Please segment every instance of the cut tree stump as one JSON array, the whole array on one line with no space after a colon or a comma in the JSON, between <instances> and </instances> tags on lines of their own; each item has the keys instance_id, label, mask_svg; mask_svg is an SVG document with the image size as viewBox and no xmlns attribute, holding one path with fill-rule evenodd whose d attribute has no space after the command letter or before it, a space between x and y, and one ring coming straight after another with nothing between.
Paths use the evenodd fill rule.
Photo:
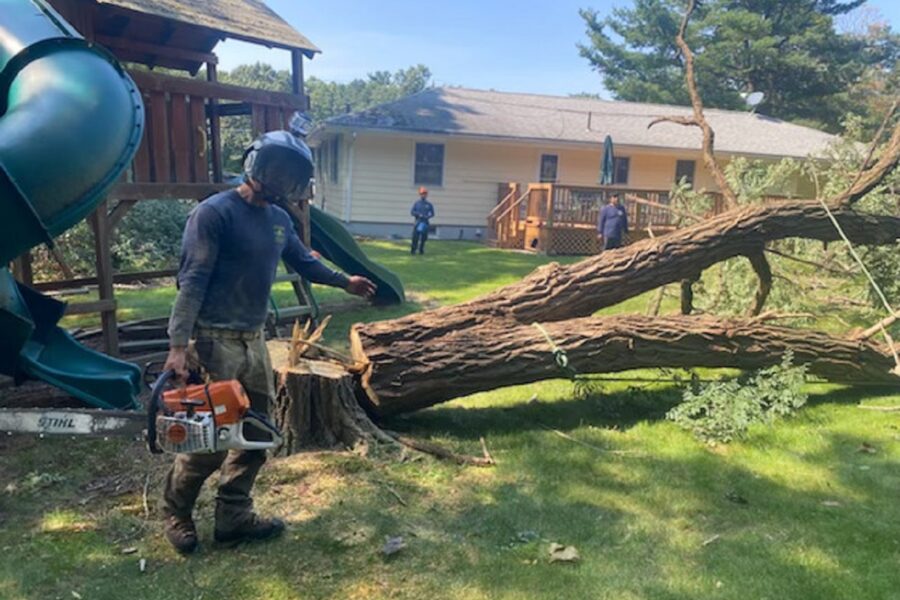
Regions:
<instances>
[{"instance_id":1,"label":"cut tree stump","mask_svg":"<svg viewBox=\"0 0 900 600\"><path fill-rule=\"evenodd\" d=\"M335 361L299 358L293 366L288 361L289 343L282 340L274 340L268 344L274 367L276 397L270 409L271 416L283 435L285 440L278 454L287 455L310 449L351 449L365 454L373 444L387 444L396 445L396 441L377 427L362 408L356 395L358 377L343 365Z\"/></svg>"}]
</instances>

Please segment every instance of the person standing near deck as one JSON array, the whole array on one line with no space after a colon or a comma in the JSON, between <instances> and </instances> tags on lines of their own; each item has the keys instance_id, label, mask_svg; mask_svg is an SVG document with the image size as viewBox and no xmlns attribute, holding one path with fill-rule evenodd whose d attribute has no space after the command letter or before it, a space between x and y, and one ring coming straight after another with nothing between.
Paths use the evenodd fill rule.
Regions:
<instances>
[{"instance_id":1,"label":"person standing near deck","mask_svg":"<svg viewBox=\"0 0 900 600\"><path fill-rule=\"evenodd\" d=\"M598 235L602 238L603 244L603 250L613 249L621 246L624 235L628 233L628 224L627 213L625 209L620 203L619 194L613 194L610 198L609 203L601 209L599 217L598 228Z\"/></svg>"},{"instance_id":2,"label":"person standing near deck","mask_svg":"<svg viewBox=\"0 0 900 600\"><path fill-rule=\"evenodd\" d=\"M188 371L187 346L193 337L198 361L212 380L237 379L245 388L253 409L265 414L274 395L273 373L262 329L267 315L269 298L279 260L283 260L307 280L343 289L356 296L371 297L377 288L369 279L336 272L317 260L300 241L288 213L276 205L307 186L313 169L312 157L307 145L287 131L266 132L244 154L244 181L237 188L217 194L199 204L190 215L184 233L177 296L169 322L170 351L164 369L173 371L183 383ZM285 529L282 521L258 516L253 510L251 491L257 475L267 457L264 450L235 450L225 453L177 455L166 479L163 502L166 538L180 553L193 553L198 546L198 536L191 514L203 483L216 469L220 470L216 502L214 539L226 543L265 539L279 535Z\"/></svg>"},{"instance_id":3,"label":"person standing near deck","mask_svg":"<svg viewBox=\"0 0 900 600\"><path fill-rule=\"evenodd\" d=\"M435 211L432 203L428 201L428 189L420 186L419 191L420 198L414 204L411 210L411 215L416 219L412 236L411 254L415 254L418 249L418 254L424 254L424 247L428 237L428 233L430 225L430 219L434 217Z\"/></svg>"}]
</instances>

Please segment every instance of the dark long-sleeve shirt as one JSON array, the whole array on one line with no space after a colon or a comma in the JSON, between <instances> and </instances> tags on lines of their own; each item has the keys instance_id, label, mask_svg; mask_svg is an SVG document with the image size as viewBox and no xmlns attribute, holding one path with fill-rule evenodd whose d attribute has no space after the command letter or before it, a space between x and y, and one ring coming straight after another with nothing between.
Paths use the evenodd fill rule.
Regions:
<instances>
[{"instance_id":1,"label":"dark long-sleeve shirt","mask_svg":"<svg viewBox=\"0 0 900 600\"><path fill-rule=\"evenodd\" d=\"M411 210L411 215L415 218L416 223L423 222L428 223L431 218L433 218L435 213L433 205L426 199L421 198L415 202Z\"/></svg>"},{"instance_id":2,"label":"dark long-sleeve shirt","mask_svg":"<svg viewBox=\"0 0 900 600\"><path fill-rule=\"evenodd\" d=\"M604 238L611 239L621 239L624 234L628 232L628 226L627 213L624 207L620 205L607 204L601 210L598 225L598 231Z\"/></svg>"},{"instance_id":3,"label":"dark long-sleeve shirt","mask_svg":"<svg viewBox=\"0 0 900 600\"><path fill-rule=\"evenodd\" d=\"M302 276L313 282L345 288L349 281L347 276L329 268L316 259L300 241L288 214L276 205L258 206L249 204L233 189L215 195L201 203L192 211L184 231L178 283L179 290L169 323L170 345L186 346L195 326L257 332L265 322L270 294L278 263L281 258Z\"/></svg>"}]
</instances>

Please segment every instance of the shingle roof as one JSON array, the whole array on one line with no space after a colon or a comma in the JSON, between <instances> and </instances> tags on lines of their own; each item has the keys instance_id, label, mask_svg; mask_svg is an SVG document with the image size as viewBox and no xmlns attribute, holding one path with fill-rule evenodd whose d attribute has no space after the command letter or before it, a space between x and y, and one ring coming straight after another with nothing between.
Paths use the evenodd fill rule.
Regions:
<instances>
[{"instance_id":1,"label":"shingle roof","mask_svg":"<svg viewBox=\"0 0 900 600\"><path fill-rule=\"evenodd\" d=\"M146 14L154 15L223 32L232 37L265 44L303 50L308 54L320 52L319 48L303 35L292 27L260 0L96 0L101 4L108 4Z\"/></svg>"},{"instance_id":2,"label":"shingle roof","mask_svg":"<svg viewBox=\"0 0 900 600\"><path fill-rule=\"evenodd\" d=\"M459 88L432 88L416 94L361 112L334 117L326 121L326 126L333 126L413 132L588 143L601 143L608 133L617 145L699 150L703 138L698 128L661 122L648 130L647 125L656 117L670 115L692 115L689 107L488 91ZM820 156L836 138L829 134L762 115L743 112L709 109L704 112L716 134L716 150L727 153L792 157Z\"/></svg>"}]
</instances>

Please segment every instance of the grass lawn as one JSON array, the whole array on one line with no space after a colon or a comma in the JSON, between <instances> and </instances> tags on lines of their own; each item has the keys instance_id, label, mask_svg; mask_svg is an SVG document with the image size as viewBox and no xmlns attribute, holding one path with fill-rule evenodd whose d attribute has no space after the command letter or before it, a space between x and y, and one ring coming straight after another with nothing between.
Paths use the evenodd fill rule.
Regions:
<instances>
[{"instance_id":1,"label":"grass lawn","mask_svg":"<svg viewBox=\"0 0 900 600\"><path fill-rule=\"evenodd\" d=\"M205 490L198 508L203 550L190 559L177 556L163 540L156 506L167 458L150 457L138 443L0 437L0 599L200 599L281 600L314 598L589 599L900 598L900 413L863 410L857 404L900 405L900 393L882 395L825 385L810 386L810 405L774 427L755 427L743 442L707 448L661 417L679 401L679 392L667 383L633 388L614 382L592 397L576 398L570 382L559 380L479 394L390 421L387 427L477 455L482 436L499 464L492 468L465 468L415 455L402 460L337 453L312 453L272 460L263 472L256 495L259 510L284 517L291 527L283 539L268 544L221 550L212 544L212 492ZM344 311L330 333L337 345L350 321L387 318L428 305L463 301L517 279L547 259L454 243L431 242L426 257L409 257L403 244L372 242L364 249L401 276L414 303L403 308ZM132 318L165 311L172 293L156 289L123 293L119 299ZM551 542L574 546L582 559L576 564L550 563L548 551ZM402 536L407 547L388 559L380 553L386 537ZM642 297L608 311L645 311L648 298ZM342 300L339 291L319 295L326 305Z\"/></svg>"}]
</instances>

